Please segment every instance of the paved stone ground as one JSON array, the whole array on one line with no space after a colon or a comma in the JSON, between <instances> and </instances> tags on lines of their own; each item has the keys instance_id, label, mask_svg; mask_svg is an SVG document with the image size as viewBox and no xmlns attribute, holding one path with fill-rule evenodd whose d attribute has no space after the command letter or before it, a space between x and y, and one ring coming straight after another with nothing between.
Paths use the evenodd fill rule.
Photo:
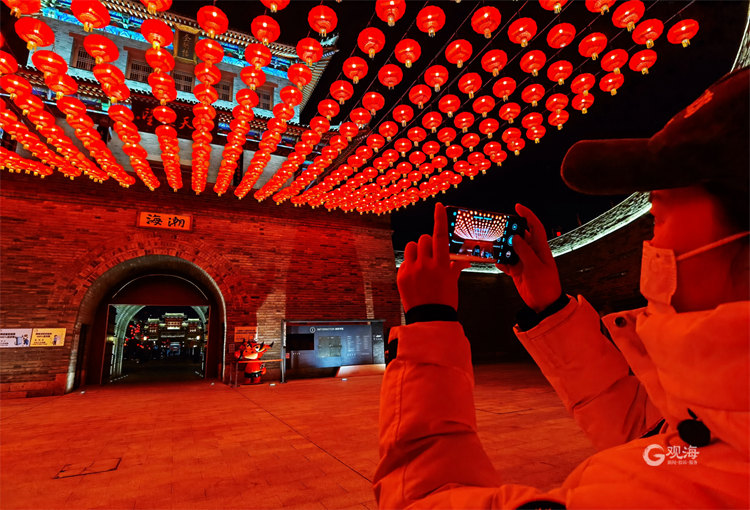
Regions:
<instances>
[{"instance_id":1,"label":"paved stone ground","mask_svg":"<svg viewBox=\"0 0 750 510\"><path fill-rule=\"evenodd\" d=\"M234 388L206 381L171 383L114 384L56 397L0 401L0 507L4 509L188 509L281 508L326 509L340 508L375 509L371 480L378 460L377 424L380 375L337 379L296 380L283 385ZM535 366L526 363L476 366L476 401L480 435L489 454L507 482L527 483L545 489L559 484L576 464L594 452Z\"/></svg>"}]
</instances>

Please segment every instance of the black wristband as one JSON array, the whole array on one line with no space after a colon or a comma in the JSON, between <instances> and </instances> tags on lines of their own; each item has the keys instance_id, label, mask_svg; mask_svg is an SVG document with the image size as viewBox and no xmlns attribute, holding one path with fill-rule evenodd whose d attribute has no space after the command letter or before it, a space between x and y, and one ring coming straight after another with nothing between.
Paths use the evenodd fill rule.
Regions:
<instances>
[{"instance_id":1,"label":"black wristband","mask_svg":"<svg viewBox=\"0 0 750 510\"><path fill-rule=\"evenodd\" d=\"M424 304L412 308L405 313L405 320L407 325L418 322L447 321L458 321L457 311L451 306L439 304Z\"/></svg>"},{"instance_id":2,"label":"black wristband","mask_svg":"<svg viewBox=\"0 0 750 510\"><path fill-rule=\"evenodd\" d=\"M566 294L563 291L557 299L541 312L537 313L529 307L525 305L517 314L517 324L520 331L526 331L540 324L542 320L556 313L564 308L570 300Z\"/></svg>"}]
</instances>

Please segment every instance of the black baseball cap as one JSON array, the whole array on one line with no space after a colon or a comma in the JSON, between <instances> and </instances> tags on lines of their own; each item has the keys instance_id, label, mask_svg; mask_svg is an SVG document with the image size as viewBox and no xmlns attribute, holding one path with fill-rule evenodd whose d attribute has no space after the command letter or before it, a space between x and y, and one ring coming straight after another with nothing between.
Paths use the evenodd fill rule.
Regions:
<instances>
[{"instance_id":1,"label":"black baseball cap","mask_svg":"<svg viewBox=\"0 0 750 510\"><path fill-rule=\"evenodd\" d=\"M607 195L666 189L702 184L711 190L720 190L722 197L735 204L740 214L748 215L748 186L750 178L750 67L732 71L710 87L691 104L677 114L658 132L650 138L634 139L586 140L577 142L568 150L561 167L562 180L572 189L586 194Z\"/></svg>"}]
</instances>

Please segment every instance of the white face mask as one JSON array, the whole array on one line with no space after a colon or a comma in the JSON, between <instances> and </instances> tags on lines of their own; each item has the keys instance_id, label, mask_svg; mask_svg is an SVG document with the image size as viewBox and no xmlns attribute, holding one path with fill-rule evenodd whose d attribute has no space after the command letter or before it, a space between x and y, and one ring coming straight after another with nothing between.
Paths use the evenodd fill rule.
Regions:
<instances>
[{"instance_id":1,"label":"white face mask","mask_svg":"<svg viewBox=\"0 0 750 510\"><path fill-rule=\"evenodd\" d=\"M643 241L642 263L640 281L640 292L648 301L650 306L657 305L671 306L671 300L677 289L677 262L684 260L729 243L747 236L750 232L742 232L724 238L677 256L672 249L653 247L649 241Z\"/></svg>"}]
</instances>

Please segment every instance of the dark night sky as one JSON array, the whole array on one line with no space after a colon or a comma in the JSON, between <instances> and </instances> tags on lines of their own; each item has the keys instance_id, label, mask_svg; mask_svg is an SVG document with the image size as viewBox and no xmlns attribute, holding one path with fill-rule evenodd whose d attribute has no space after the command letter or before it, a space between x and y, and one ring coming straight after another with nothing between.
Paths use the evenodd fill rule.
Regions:
<instances>
[{"instance_id":1,"label":"dark night sky","mask_svg":"<svg viewBox=\"0 0 750 510\"><path fill-rule=\"evenodd\" d=\"M706 87L728 71L732 65L747 21L747 1L669 1L647 2L646 19L655 17L665 22L665 33L655 44L658 60L647 77L624 69L625 83L615 97L594 88L595 102L585 116L569 107L570 119L562 131L549 129L540 144L529 143L517 158L511 153L501 169L494 166L485 176L479 176L438 197L443 203L511 213L515 202L522 202L536 212L551 232L569 230L601 213L623 197L589 197L567 190L559 176L559 167L566 150L577 140L589 138L646 137L659 130L670 117L697 97ZM436 38L429 38L411 23L426 2L408 1L406 15L391 29L374 15L374 2L349 0L338 3L325 0L339 15L337 52L301 117L304 122L314 116L318 101L326 97L329 83L341 77L342 62L352 54L363 56L356 46L357 34L371 22L387 35L386 48L372 60L367 59L370 72L355 88L355 96L344 105L335 121L341 122L366 90L377 90L386 97L386 107L369 124L375 128L394 104L409 101L404 95L412 85L421 82L422 71L433 62L447 65L452 79L457 73L439 54L446 43L454 38L466 38L473 44L476 56L487 41L472 31L468 22L461 24L481 2L431 2L445 9L448 21ZM501 31L517 11L536 20L540 31L526 50L543 49L552 62L543 27L561 22L570 22L579 30L575 41L553 58L570 60L581 71L603 76L599 61L584 61L577 51L578 41L589 32L602 31L611 39L606 49L623 48L631 55L642 48L634 44L628 33L612 26L611 15L596 16L586 10L583 1L569 3L556 20L554 13L542 9L536 1L488 1L502 12ZM392 48L406 33L422 45L422 57L410 70L405 69L403 84L388 92L376 79L377 69L389 61L393 63ZM431 229L431 216L435 198L392 214L395 249L402 249L406 242ZM305 15L318 1L293 0L290 6L274 15L281 25L281 42L293 43L311 33ZM251 18L266 11L260 1L218 1L214 3L228 13L232 28L250 33ZM680 18L695 18L702 27L688 49L666 42L666 30ZM520 91L532 78L519 69L517 61L511 61L501 74L513 76L519 84L515 100L524 107L521 116L533 110L519 99ZM507 51L510 60L521 49L509 42L506 33L500 33L486 49L499 48ZM172 9L192 17L204 3L175 1ZM481 73L485 85L481 93L490 93L494 79L480 69L478 57L467 69ZM441 94L454 93L465 99L453 84L432 97L434 109ZM544 74L545 68L535 80L551 90L551 83ZM569 93L569 82L554 91ZM547 114L541 103L536 110Z\"/></svg>"}]
</instances>

